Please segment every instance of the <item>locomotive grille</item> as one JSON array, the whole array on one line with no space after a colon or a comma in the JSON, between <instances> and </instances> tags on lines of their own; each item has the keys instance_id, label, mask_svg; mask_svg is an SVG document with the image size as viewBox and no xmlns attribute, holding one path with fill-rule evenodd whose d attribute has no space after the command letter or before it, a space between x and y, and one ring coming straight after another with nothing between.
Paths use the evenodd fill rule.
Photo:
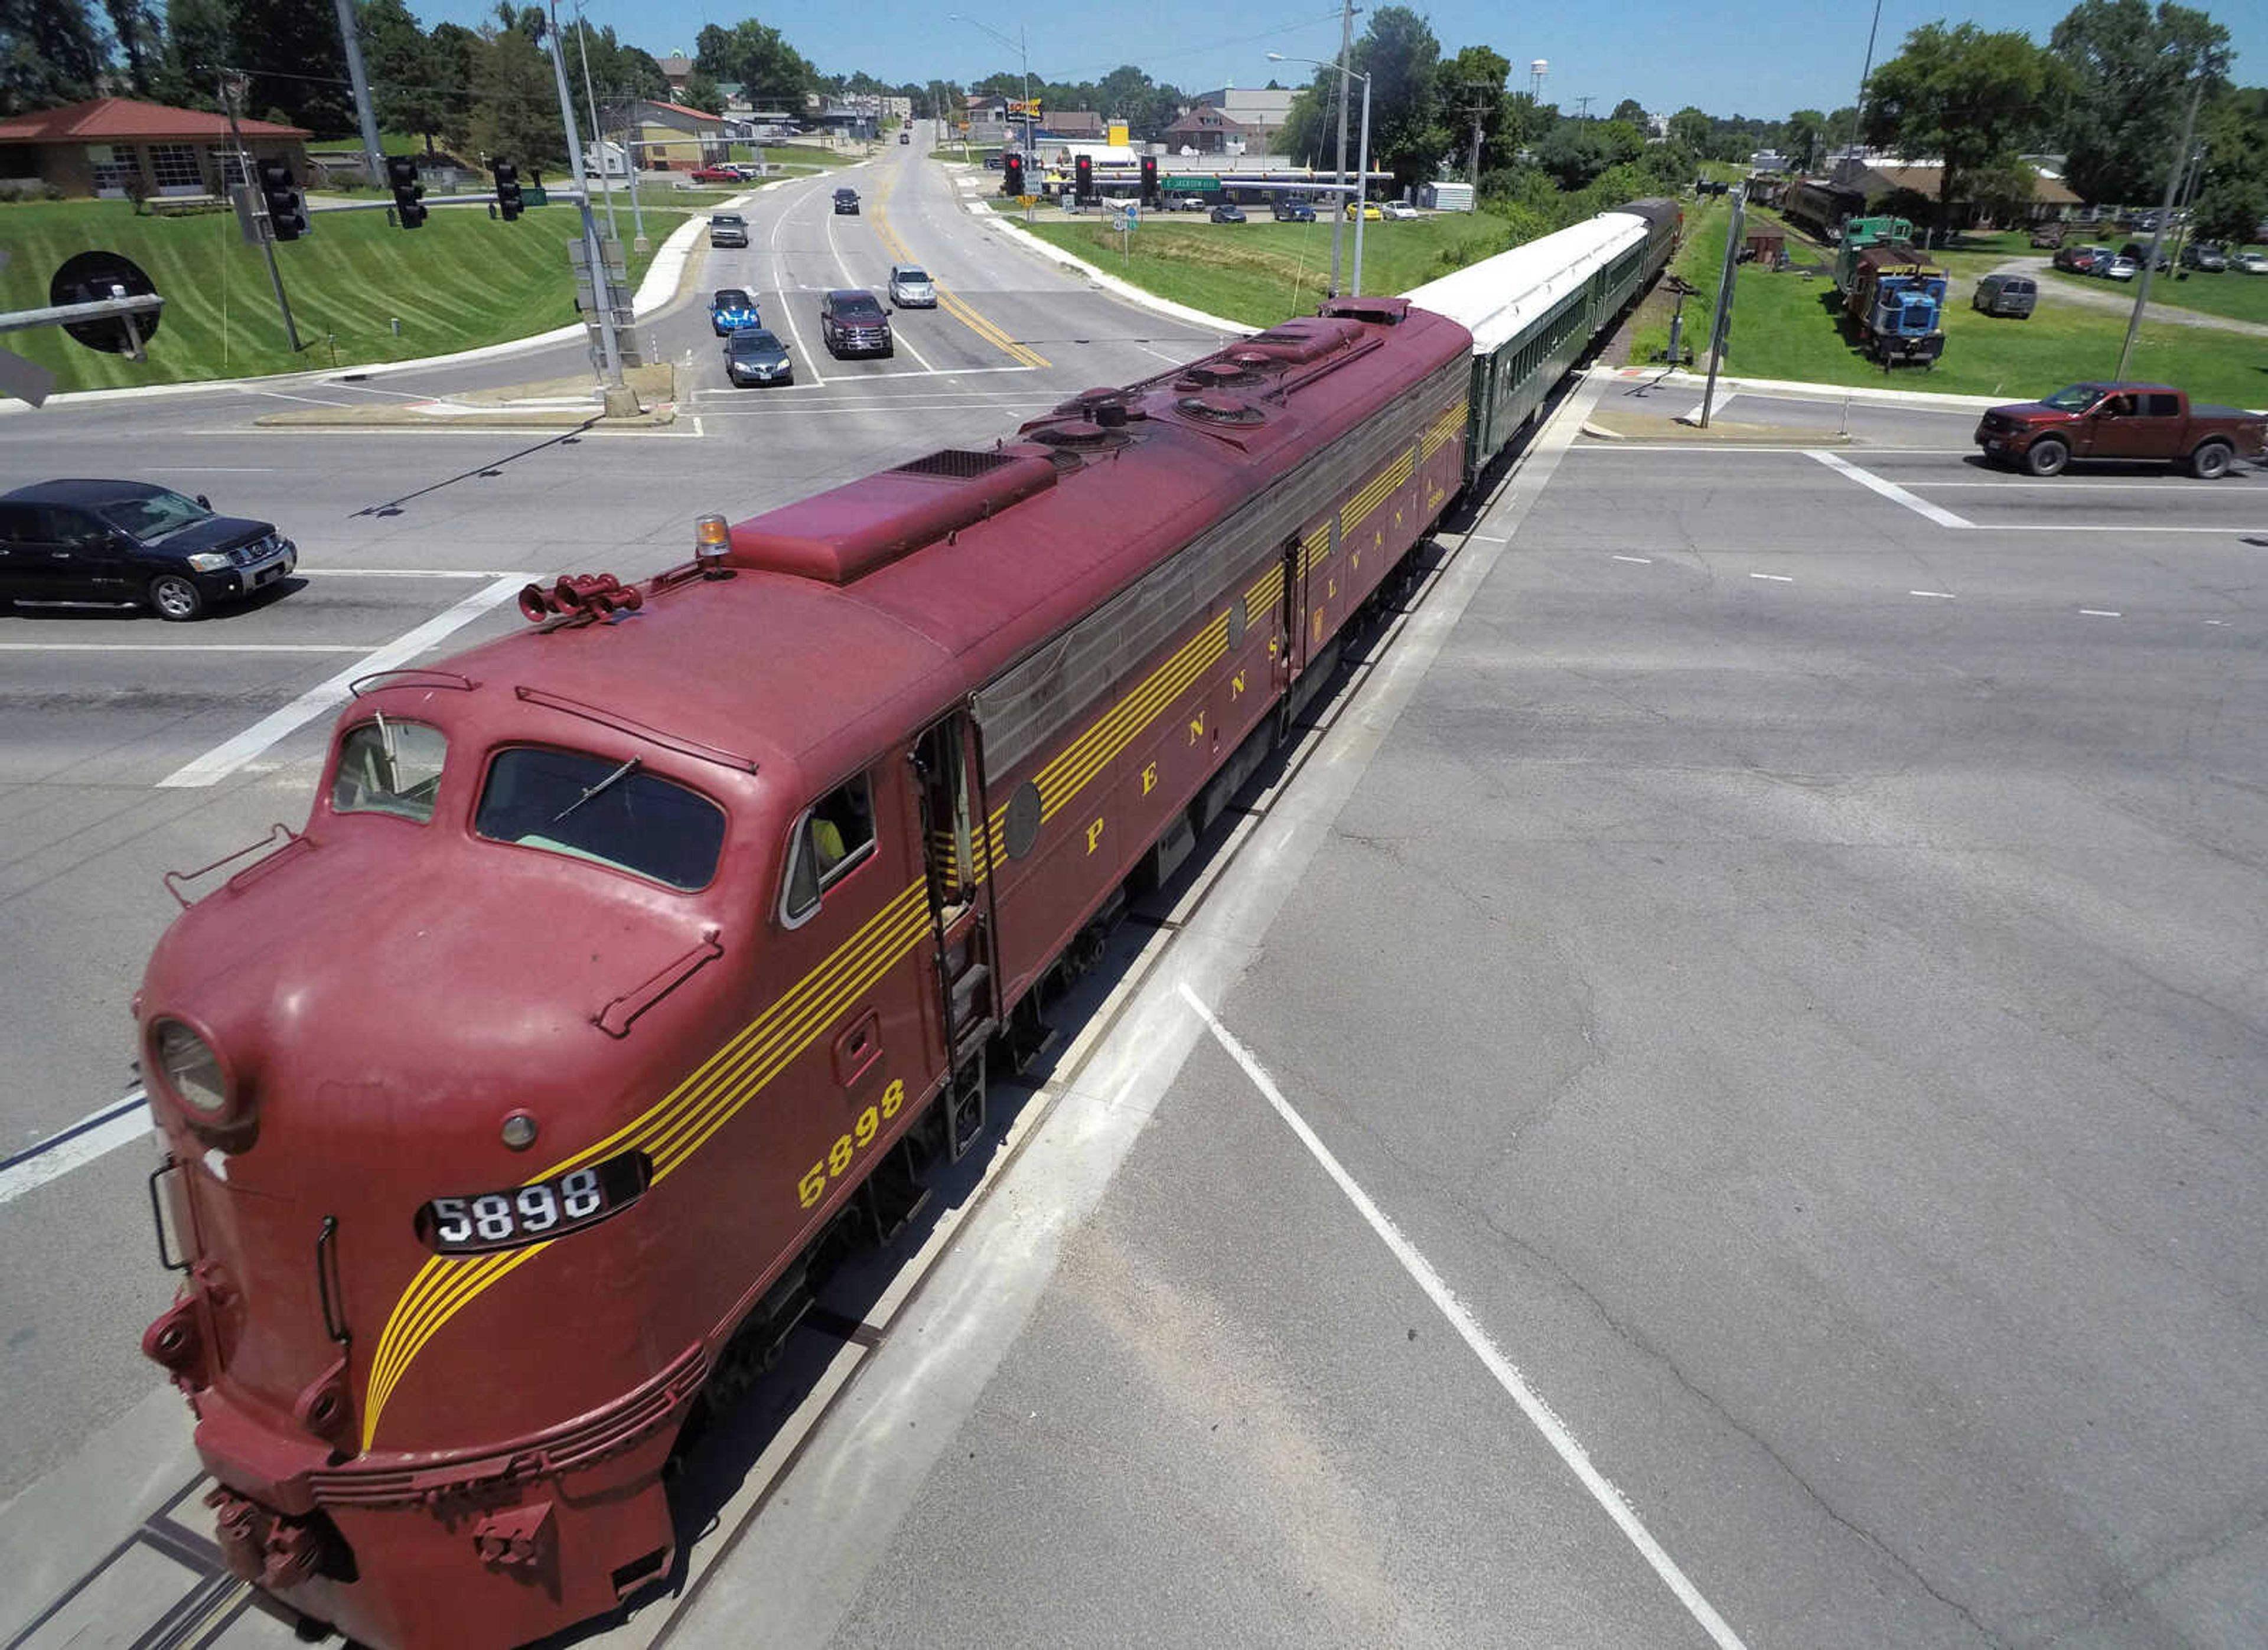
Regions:
<instances>
[{"instance_id":1,"label":"locomotive grille","mask_svg":"<svg viewBox=\"0 0 2268 1650\"><path fill-rule=\"evenodd\" d=\"M894 473L958 480L975 479L1014 460L1005 455L994 453L952 449L944 449L895 467Z\"/></svg>"}]
</instances>

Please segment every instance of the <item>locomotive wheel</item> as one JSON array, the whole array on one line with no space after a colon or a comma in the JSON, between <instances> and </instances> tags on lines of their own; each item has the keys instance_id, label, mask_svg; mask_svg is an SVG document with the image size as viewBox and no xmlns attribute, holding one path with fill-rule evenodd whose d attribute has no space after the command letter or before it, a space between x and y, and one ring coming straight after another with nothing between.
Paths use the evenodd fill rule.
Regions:
<instances>
[{"instance_id":1,"label":"locomotive wheel","mask_svg":"<svg viewBox=\"0 0 2268 1650\"><path fill-rule=\"evenodd\" d=\"M2034 476L2047 477L2055 475L2064 471L2069 457L2069 448L2060 440L2048 438L2035 442L2023 457L2025 467Z\"/></svg>"},{"instance_id":2,"label":"locomotive wheel","mask_svg":"<svg viewBox=\"0 0 2268 1650\"><path fill-rule=\"evenodd\" d=\"M2189 466L2191 475L2198 479L2209 480L2220 479L2227 475L2231 468L2232 450L2228 444L2218 441L2209 441L2200 446L2191 456Z\"/></svg>"}]
</instances>

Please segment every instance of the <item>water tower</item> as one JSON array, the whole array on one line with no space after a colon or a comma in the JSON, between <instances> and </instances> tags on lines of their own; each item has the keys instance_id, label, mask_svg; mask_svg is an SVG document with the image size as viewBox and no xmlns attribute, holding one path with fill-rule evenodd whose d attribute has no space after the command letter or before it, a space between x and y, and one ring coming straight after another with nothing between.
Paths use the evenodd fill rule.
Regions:
<instances>
[{"instance_id":1,"label":"water tower","mask_svg":"<svg viewBox=\"0 0 2268 1650\"><path fill-rule=\"evenodd\" d=\"M1537 104L1541 104L1543 86L1548 72L1548 61L1543 59L1531 60L1529 66L1531 99Z\"/></svg>"}]
</instances>

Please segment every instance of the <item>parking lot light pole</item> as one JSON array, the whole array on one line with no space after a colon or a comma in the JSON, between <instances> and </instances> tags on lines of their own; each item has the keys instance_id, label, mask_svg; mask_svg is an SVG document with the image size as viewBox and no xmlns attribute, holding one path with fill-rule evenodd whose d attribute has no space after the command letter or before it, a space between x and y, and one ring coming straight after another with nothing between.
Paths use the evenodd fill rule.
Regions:
<instances>
[{"instance_id":1,"label":"parking lot light pole","mask_svg":"<svg viewBox=\"0 0 2268 1650\"><path fill-rule=\"evenodd\" d=\"M1291 58L1272 51L1265 54L1270 61L1300 63L1339 73L1351 80L1359 80L1363 86L1359 152L1358 161L1358 181L1350 198L1354 207L1355 229L1352 271L1349 296L1359 296L1362 290L1363 254L1370 136L1371 75L1314 59ZM1344 188L1344 172L1342 167L1341 182Z\"/></svg>"}]
</instances>

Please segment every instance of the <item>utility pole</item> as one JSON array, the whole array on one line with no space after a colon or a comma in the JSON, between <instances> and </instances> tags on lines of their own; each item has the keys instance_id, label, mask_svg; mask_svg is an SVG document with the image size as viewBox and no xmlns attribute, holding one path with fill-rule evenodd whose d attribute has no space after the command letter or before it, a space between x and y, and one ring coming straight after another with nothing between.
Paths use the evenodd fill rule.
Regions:
<instances>
[{"instance_id":1,"label":"utility pole","mask_svg":"<svg viewBox=\"0 0 2268 1650\"><path fill-rule=\"evenodd\" d=\"M1588 105L1595 99L1594 94L1585 94L1575 99L1579 106L1579 119L1588 120Z\"/></svg>"},{"instance_id":2,"label":"utility pole","mask_svg":"<svg viewBox=\"0 0 2268 1650\"><path fill-rule=\"evenodd\" d=\"M567 82L556 12L556 0L551 0L548 40L572 174L575 180L592 289L600 313L605 412L609 416L626 416L637 411L635 399L624 383L612 298L613 294L596 222L590 207L588 185Z\"/></svg>"},{"instance_id":3,"label":"utility pole","mask_svg":"<svg viewBox=\"0 0 2268 1650\"><path fill-rule=\"evenodd\" d=\"M224 69L219 86L236 155L241 186L250 193L255 204L260 242L291 351L296 355L302 348L274 251L271 228L239 126L239 110L248 80L241 71Z\"/></svg>"},{"instance_id":4,"label":"utility pole","mask_svg":"<svg viewBox=\"0 0 2268 1650\"><path fill-rule=\"evenodd\" d=\"M335 8L363 143L367 175L372 187L382 187L386 178L384 161L356 26L352 0L335 0Z\"/></svg>"},{"instance_id":5,"label":"utility pole","mask_svg":"<svg viewBox=\"0 0 2268 1650\"><path fill-rule=\"evenodd\" d=\"M2192 92L2181 137L2169 170L2163 203L2147 254L2137 282L2134 304L2118 358L2115 378L2124 379L2161 246L2178 199L2192 149L2197 121L2206 77L2200 63L2197 70Z\"/></svg>"},{"instance_id":6,"label":"utility pole","mask_svg":"<svg viewBox=\"0 0 2268 1650\"><path fill-rule=\"evenodd\" d=\"M1730 217L1715 313L1711 335L1708 374L1697 424L1702 430L1708 428L1713 401L1713 395L1731 314L1744 215L1745 186L1734 185L1730 192Z\"/></svg>"},{"instance_id":7,"label":"utility pole","mask_svg":"<svg viewBox=\"0 0 2268 1650\"><path fill-rule=\"evenodd\" d=\"M1351 0L1342 0L1342 43L1337 63L1339 77L1335 181L1343 187L1339 197L1343 207L1333 214L1330 296L1336 296L1341 290L1342 256L1345 214L1343 209L1347 159L1347 128L1351 90Z\"/></svg>"},{"instance_id":8,"label":"utility pole","mask_svg":"<svg viewBox=\"0 0 2268 1650\"><path fill-rule=\"evenodd\" d=\"M1859 137L1863 123L1865 89L1871 74L1872 57L1875 47L1882 0L1875 0L1864 63L1855 100L1850 136L1846 144L1846 153L1857 149Z\"/></svg>"},{"instance_id":9,"label":"utility pole","mask_svg":"<svg viewBox=\"0 0 2268 1650\"><path fill-rule=\"evenodd\" d=\"M619 241L618 225L615 218L612 183L608 172L608 156L603 121L592 84L587 49L587 26L579 2L577 8L580 65L585 86L586 104L590 110L594 129L593 137L597 149L600 175L604 195L608 239Z\"/></svg>"},{"instance_id":10,"label":"utility pole","mask_svg":"<svg viewBox=\"0 0 2268 1650\"><path fill-rule=\"evenodd\" d=\"M1472 122L1471 148L1469 169L1469 181L1475 193L1475 203L1477 208L1477 187L1480 173L1484 118L1487 106L1482 96L1490 90L1484 83L1469 83L1467 89L1476 94L1476 100L1469 112Z\"/></svg>"}]
</instances>

